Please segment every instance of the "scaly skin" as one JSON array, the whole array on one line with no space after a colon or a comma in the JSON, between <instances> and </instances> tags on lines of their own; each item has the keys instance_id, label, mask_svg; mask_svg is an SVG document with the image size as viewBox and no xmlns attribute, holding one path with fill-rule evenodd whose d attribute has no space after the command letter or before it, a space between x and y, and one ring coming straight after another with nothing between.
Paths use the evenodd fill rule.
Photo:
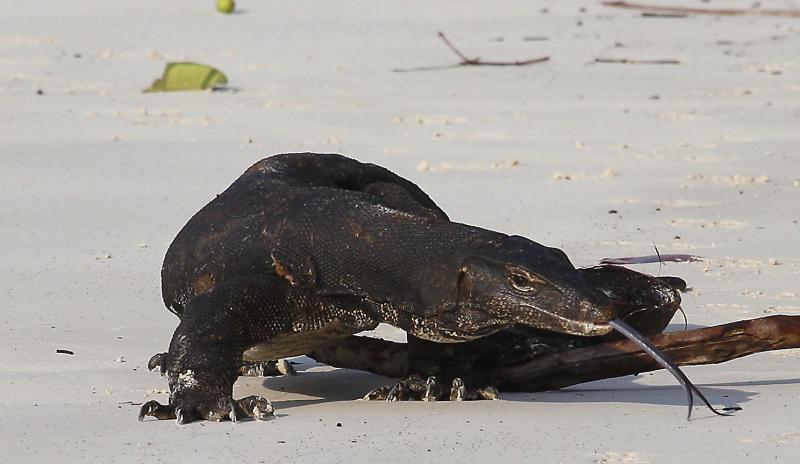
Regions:
<instances>
[{"instance_id":1,"label":"scaly skin","mask_svg":"<svg viewBox=\"0 0 800 464\"><path fill-rule=\"evenodd\" d=\"M140 417L176 418L182 423L197 419L221 420L245 415L260 419L272 408L264 398L231 399L232 386L242 369L242 359L267 361L307 353L335 344L382 322L398 326L417 339L446 344L477 339L516 325L574 336L600 336L612 330L606 323L619 315L607 296L575 269L563 252L523 238L453 222L417 186L383 168L331 154L281 154L260 161L190 219L169 247L162 271L163 298L168 309L181 318L167 353L153 358L152 366L160 365L167 375L171 391L169 406L151 402L142 407ZM452 391L462 389L454 377Z\"/></svg>"}]
</instances>

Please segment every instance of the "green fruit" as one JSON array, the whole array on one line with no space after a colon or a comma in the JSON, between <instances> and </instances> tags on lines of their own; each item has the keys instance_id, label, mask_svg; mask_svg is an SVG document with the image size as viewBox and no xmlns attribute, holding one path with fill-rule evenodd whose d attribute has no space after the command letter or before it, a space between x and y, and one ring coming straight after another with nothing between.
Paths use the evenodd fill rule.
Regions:
<instances>
[{"instance_id":1,"label":"green fruit","mask_svg":"<svg viewBox=\"0 0 800 464\"><path fill-rule=\"evenodd\" d=\"M235 3L234 0L217 0L216 5L216 9L220 12L225 14L229 14L233 12L235 7Z\"/></svg>"}]
</instances>

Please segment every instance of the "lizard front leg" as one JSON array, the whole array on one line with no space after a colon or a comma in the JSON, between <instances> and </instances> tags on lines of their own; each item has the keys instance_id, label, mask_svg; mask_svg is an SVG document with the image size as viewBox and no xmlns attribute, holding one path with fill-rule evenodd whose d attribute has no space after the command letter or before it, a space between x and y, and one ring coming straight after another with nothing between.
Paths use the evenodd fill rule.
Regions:
<instances>
[{"instance_id":1,"label":"lizard front leg","mask_svg":"<svg viewBox=\"0 0 800 464\"><path fill-rule=\"evenodd\" d=\"M187 305L182 319L173 336L168 355L155 357L151 362L165 366L170 388L169 405L162 405L155 401L146 402L139 411L139 419L150 416L162 419L175 418L180 424L197 419L220 420L236 420L240 417L248 416L258 420L264 419L273 413L272 405L264 398L255 396L237 400L232 400L232 387L241 371L243 351L257 341L266 340L289 321L279 321L277 308L286 303L281 293L281 288L267 276L239 279L224 283L205 293L198 296Z\"/></svg>"}]
</instances>

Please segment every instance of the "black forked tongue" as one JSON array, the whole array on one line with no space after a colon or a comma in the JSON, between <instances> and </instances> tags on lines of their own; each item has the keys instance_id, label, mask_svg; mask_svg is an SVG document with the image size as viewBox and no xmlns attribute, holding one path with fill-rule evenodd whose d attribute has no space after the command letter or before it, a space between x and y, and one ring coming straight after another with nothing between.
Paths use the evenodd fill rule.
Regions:
<instances>
[{"instance_id":1,"label":"black forked tongue","mask_svg":"<svg viewBox=\"0 0 800 464\"><path fill-rule=\"evenodd\" d=\"M646 338L628 324L619 319L609 320L609 325L636 344L666 370L672 374L683 387L686 393L688 402L688 409L687 420L690 420L692 412L695 392L702 401L714 414L722 416L731 416L733 413L721 411L713 407L704 395L689 379L679 368L676 364L669 359L663 352L656 347ZM729 408L736 410L741 408Z\"/></svg>"}]
</instances>

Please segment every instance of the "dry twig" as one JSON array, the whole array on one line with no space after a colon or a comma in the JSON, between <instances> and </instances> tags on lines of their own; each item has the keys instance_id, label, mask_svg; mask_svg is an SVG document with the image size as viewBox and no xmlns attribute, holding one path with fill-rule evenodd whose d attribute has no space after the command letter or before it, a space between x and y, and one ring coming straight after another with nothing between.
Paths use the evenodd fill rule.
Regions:
<instances>
[{"instance_id":1,"label":"dry twig","mask_svg":"<svg viewBox=\"0 0 800 464\"><path fill-rule=\"evenodd\" d=\"M452 51L458 56L460 61L456 64L443 66L430 66L410 68L399 68L392 70L396 72L422 71L448 69L463 66L523 66L548 61L550 57L546 56L526 60L514 61L485 61L478 57L474 58L468 58L457 49L448 39L443 32L438 32L438 35L447 46Z\"/></svg>"},{"instance_id":2,"label":"dry twig","mask_svg":"<svg viewBox=\"0 0 800 464\"><path fill-rule=\"evenodd\" d=\"M800 17L800 10L788 9L748 9L726 8L717 9L652 5L622 1L605 1L602 5L610 7L639 10L652 14L687 15L691 14L700 15L731 16L762 16L785 17Z\"/></svg>"},{"instance_id":3,"label":"dry twig","mask_svg":"<svg viewBox=\"0 0 800 464\"><path fill-rule=\"evenodd\" d=\"M619 59L611 58L596 58L595 61L597 63L603 63L626 64L681 64L680 60L670 59L631 59L623 58Z\"/></svg>"},{"instance_id":4,"label":"dry twig","mask_svg":"<svg viewBox=\"0 0 800 464\"><path fill-rule=\"evenodd\" d=\"M545 56L521 61L483 61L480 57L472 58L468 58L459 51L447 38L443 32L438 32L438 35L444 42L461 60L459 64L461 66L521 66L548 61L549 57Z\"/></svg>"},{"instance_id":5,"label":"dry twig","mask_svg":"<svg viewBox=\"0 0 800 464\"><path fill-rule=\"evenodd\" d=\"M662 13L643 12L641 17L650 18L672 18L676 19L689 17L687 14Z\"/></svg>"}]
</instances>

